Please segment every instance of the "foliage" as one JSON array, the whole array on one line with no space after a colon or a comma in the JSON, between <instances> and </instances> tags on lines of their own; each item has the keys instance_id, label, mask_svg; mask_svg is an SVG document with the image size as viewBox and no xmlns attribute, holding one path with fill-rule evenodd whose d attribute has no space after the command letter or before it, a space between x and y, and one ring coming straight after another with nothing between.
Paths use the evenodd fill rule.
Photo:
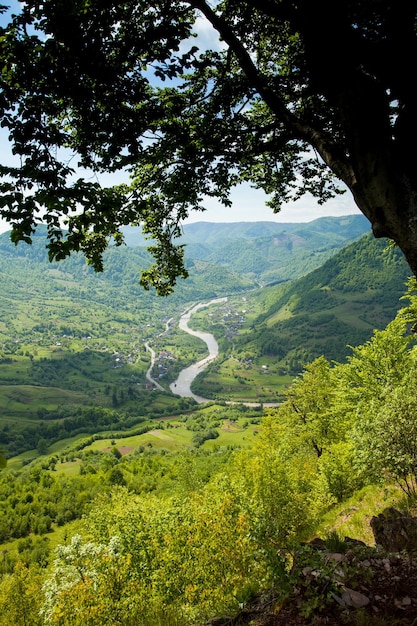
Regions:
<instances>
[{"instance_id":1,"label":"foliage","mask_svg":"<svg viewBox=\"0 0 417 626\"><path fill-rule=\"evenodd\" d=\"M409 497L417 497L417 428L415 395L416 391L415 380L416 371L414 367L401 385L395 388L382 404L375 402L371 402L368 407L368 413L362 415L362 419L358 423L354 433L356 454L360 463L366 467L366 471L376 480L381 479L381 474L388 473L404 490ZM369 412L374 414L369 419Z\"/></svg>"},{"instance_id":2,"label":"foliage","mask_svg":"<svg viewBox=\"0 0 417 626\"><path fill-rule=\"evenodd\" d=\"M49 626L111 623L142 626L195 624L221 614L233 614L259 591L272 585L284 592L292 586L296 575L297 587L306 601L300 609L311 615L326 608L332 586L328 582L337 565L324 563L318 576L313 575L322 557L308 549L299 549L299 543L311 537L335 504L339 505L339 519L365 496L364 487L378 481L388 492L393 482L415 499L416 477L416 348L414 335L409 332L417 301L413 283L407 295L410 302L383 331L376 331L370 340L354 349L346 364L331 363L322 356L306 366L286 393L286 399L255 426L260 431L247 449L220 449L221 434L209 450L209 441L185 451L158 451L144 445L130 455L121 455L116 439L109 439L107 453L92 448L75 451L81 456L83 473L66 478L59 471L58 458L51 457L13 474L2 472L0 484L5 513L1 529L18 529L18 522L26 523L17 545L18 556L13 562L3 554L0 604L9 623ZM256 414L236 407L203 408L199 414L179 418L163 431L164 435L182 426L189 436L203 435L211 428L221 433L221 422L233 425ZM40 537L23 537L28 528L43 533L52 522L66 524L76 512L85 514L55 551L55 561L51 563L48 541ZM340 545L340 539L328 532L328 548ZM379 493L372 507L379 508L384 497ZM6 604L6 597L20 597L18 602ZM306 572L300 581L296 568Z\"/></svg>"},{"instance_id":3,"label":"foliage","mask_svg":"<svg viewBox=\"0 0 417 626\"><path fill-rule=\"evenodd\" d=\"M43 623L47 625L88 624L92 626L106 623L123 624L140 624L138 618L141 608L139 601L140 591L134 581L129 580L128 573L130 558L121 554L121 543L118 537L112 537L107 545L99 545L92 543L83 543L80 535L74 535L69 545L57 548L54 566L54 575L44 585L45 601L40 612L44 619ZM132 591L134 591L136 603L132 604Z\"/></svg>"},{"instance_id":4,"label":"foliage","mask_svg":"<svg viewBox=\"0 0 417 626\"><path fill-rule=\"evenodd\" d=\"M276 402L282 400L286 388L308 363L323 355L330 361L344 362L352 352L351 346L356 346L370 339L375 329L383 329L395 316L400 306L409 271L398 250L387 250L386 242L365 236L338 252L326 263L303 278L283 284L268 286L241 296L230 297L225 305L217 308L211 315L203 311L193 317L192 324L201 329L210 330L216 337L220 337L221 358L204 371L193 383L193 390L204 397L221 399L262 400L266 402Z\"/></svg>"},{"instance_id":5,"label":"foliage","mask_svg":"<svg viewBox=\"0 0 417 626\"><path fill-rule=\"evenodd\" d=\"M194 445L197 447L201 446L204 442L209 440L216 439L219 435L218 431L214 429L209 429L202 431L196 432L193 436L192 440Z\"/></svg>"},{"instance_id":6,"label":"foliage","mask_svg":"<svg viewBox=\"0 0 417 626\"><path fill-rule=\"evenodd\" d=\"M11 624L17 626L41 626L42 622L39 616L39 611L42 605L43 599L40 592L42 584L45 578L45 572L38 567L33 566L29 567L20 561L15 566L13 574L4 577L0 584L0 626L7 626Z\"/></svg>"},{"instance_id":7,"label":"foliage","mask_svg":"<svg viewBox=\"0 0 417 626\"><path fill-rule=\"evenodd\" d=\"M236 597L251 580L251 576L260 566L251 560L251 546L248 538L249 520L230 497L223 480L219 487L210 485L201 492L190 493L179 500L127 498L127 494L122 491L112 493L111 500L102 498L86 522L91 534L101 541L108 541L109 534L118 532L125 551L131 555L129 578L145 590L147 608L143 607L138 623L152 623L156 606L169 615L176 614L184 624L196 619L203 619L216 611L239 605Z\"/></svg>"},{"instance_id":8,"label":"foliage","mask_svg":"<svg viewBox=\"0 0 417 626\"><path fill-rule=\"evenodd\" d=\"M244 507L248 510L251 521L253 538L258 542L259 548L273 573L281 572L281 558L285 559L287 552L293 545L294 541L314 525L312 510L311 487L308 463L301 465L286 463L282 455L279 441L282 431L274 419L263 419L263 431L253 451L238 453L233 466L232 480Z\"/></svg>"},{"instance_id":9,"label":"foliage","mask_svg":"<svg viewBox=\"0 0 417 626\"><path fill-rule=\"evenodd\" d=\"M415 445L416 411L414 338L408 331L415 306L414 284L407 293L411 305L399 311L396 318L382 331L376 331L368 342L354 349L346 364L337 364L333 367L322 357L308 365L287 392L285 401L276 412L280 433L280 452L294 464L298 458L307 463L308 458L316 457L312 466L316 476L315 488L317 500L323 503L343 500L369 481L392 479L396 481L410 496L415 494L416 458Z\"/></svg>"},{"instance_id":10,"label":"foliage","mask_svg":"<svg viewBox=\"0 0 417 626\"><path fill-rule=\"evenodd\" d=\"M344 501L359 489L363 484L363 479L355 466L355 461L357 457L357 450L349 440L343 440L335 443L331 443L323 453L318 462L318 476L315 485L315 489L320 497L330 503Z\"/></svg>"},{"instance_id":11,"label":"foliage","mask_svg":"<svg viewBox=\"0 0 417 626\"><path fill-rule=\"evenodd\" d=\"M290 455L296 450L302 454L312 452L319 458L328 445L339 438L343 438L343 432L340 424L335 423L335 416L333 410L333 397L335 386L335 382L330 364L325 358L321 357L307 365L302 375L296 379L287 394L287 398L279 410L279 419L283 426L285 433L282 443L282 451L288 446ZM286 442L288 436L290 441Z\"/></svg>"},{"instance_id":12,"label":"foliage","mask_svg":"<svg viewBox=\"0 0 417 626\"><path fill-rule=\"evenodd\" d=\"M47 225L49 258L59 260L80 249L97 271L103 268L102 254L110 239L120 246L122 225L140 222L145 233L155 240L150 248L157 262L141 275L145 289L152 285L162 294L169 293L179 276L186 277L182 244L173 245L190 210L201 210L208 195L228 206L232 187L247 181L271 195L270 204L276 210L284 203L310 192L322 203L340 190L333 177L343 181L372 225L376 235L393 238L403 251L412 269L416 272L414 221L415 172L409 156L415 143L414 98L405 61L415 53L415 12L411 5L353 1L348 5L322 0L313 7L310 0L277 2L219 2L213 8L205 1L154 2L78 0L68 8L54 2L25 2L20 12L1 29L2 86L1 119L17 159L2 167L2 216L13 226L12 239L30 241L40 213ZM96 178L103 173L116 173L128 169L131 183L101 186ZM193 36L202 22L211 29L215 42L209 49ZM72 158L81 169L77 179ZM62 217L68 230L64 235L61 228Z\"/></svg>"}]
</instances>

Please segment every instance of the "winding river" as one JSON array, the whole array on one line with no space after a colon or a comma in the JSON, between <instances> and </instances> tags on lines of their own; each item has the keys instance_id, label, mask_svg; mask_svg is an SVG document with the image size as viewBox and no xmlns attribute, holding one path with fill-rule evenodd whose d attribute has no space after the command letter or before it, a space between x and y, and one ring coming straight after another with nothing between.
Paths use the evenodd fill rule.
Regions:
<instances>
[{"instance_id":1,"label":"winding river","mask_svg":"<svg viewBox=\"0 0 417 626\"><path fill-rule=\"evenodd\" d=\"M208 356L196 363L182 370L177 379L170 385L170 389L173 393L182 397L190 397L194 399L199 403L209 402L210 400L194 394L191 390L191 385L196 376L204 370L210 362L214 360L218 355L219 350L217 342L212 334L191 329L188 324L192 315L200 309L218 303L227 301L226 297L212 300L207 303L200 303L183 313L179 321L179 328L184 331L203 340L206 344L209 352Z\"/></svg>"}]
</instances>

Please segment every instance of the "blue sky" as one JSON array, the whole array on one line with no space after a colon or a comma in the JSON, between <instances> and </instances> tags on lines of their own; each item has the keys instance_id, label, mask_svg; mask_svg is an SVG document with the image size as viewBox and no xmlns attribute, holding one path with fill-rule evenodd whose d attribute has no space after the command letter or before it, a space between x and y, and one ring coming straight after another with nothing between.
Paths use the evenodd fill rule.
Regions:
<instances>
[{"instance_id":1,"label":"blue sky","mask_svg":"<svg viewBox=\"0 0 417 626\"><path fill-rule=\"evenodd\" d=\"M232 194L232 206L227 208L212 199L208 199L204 204L206 211L192 214L187 222L207 221L216 222L261 221L290 222L308 222L322 216L338 216L359 213L359 210L356 206L349 191L342 195L335 198L320 206L314 198L306 196L296 202L283 206L279 214L274 214L270 208L265 205L267 198L262 191L256 190L245 184L235 189ZM200 18L198 25L199 44L208 46L219 45L214 41L215 34L212 28ZM0 132L0 162L10 162L11 155L7 140L7 136L4 132ZM8 3L15 12L19 3L14 0ZM9 229L8 225L0 221L0 232ZM101 176L101 182L106 185L106 176ZM0 23L5 23L5 16L0 16Z\"/></svg>"}]
</instances>

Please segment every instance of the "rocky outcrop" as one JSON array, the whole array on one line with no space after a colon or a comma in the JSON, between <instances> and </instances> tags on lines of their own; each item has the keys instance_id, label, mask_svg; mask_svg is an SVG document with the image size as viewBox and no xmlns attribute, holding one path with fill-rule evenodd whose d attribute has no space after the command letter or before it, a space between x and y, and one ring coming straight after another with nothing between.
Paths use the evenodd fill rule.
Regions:
<instances>
[{"instance_id":1,"label":"rocky outcrop","mask_svg":"<svg viewBox=\"0 0 417 626\"><path fill-rule=\"evenodd\" d=\"M355 626L359 623L386 626L417 626L417 564L415 560L417 533L417 519L407 515L393 508L388 508L370 521L377 546L369 546L360 541L346 537L338 542L330 542L317 538L301 546L294 556L294 560L287 584L290 588L283 594L279 585L258 595L236 615L212 620L204 626L317 626Z\"/></svg>"},{"instance_id":2,"label":"rocky outcrop","mask_svg":"<svg viewBox=\"0 0 417 626\"><path fill-rule=\"evenodd\" d=\"M376 544L381 546L388 552L393 553L405 551L409 553L417 552L417 518L405 514L393 507L389 507L377 516L372 517L370 523L374 536Z\"/></svg>"}]
</instances>

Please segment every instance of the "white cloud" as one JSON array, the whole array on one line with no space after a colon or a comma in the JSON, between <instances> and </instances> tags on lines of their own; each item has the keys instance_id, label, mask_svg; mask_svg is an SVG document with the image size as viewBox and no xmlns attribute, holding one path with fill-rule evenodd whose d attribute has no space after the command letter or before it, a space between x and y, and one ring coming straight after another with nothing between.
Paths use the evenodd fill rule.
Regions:
<instances>
[{"instance_id":1,"label":"white cloud","mask_svg":"<svg viewBox=\"0 0 417 626\"><path fill-rule=\"evenodd\" d=\"M201 50L219 50L224 49L227 47L224 42L220 41L218 32L214 29L212 25L203 15L197 17L193 29L197 36L194 40Z\"/></svg>"}]
</instances>

